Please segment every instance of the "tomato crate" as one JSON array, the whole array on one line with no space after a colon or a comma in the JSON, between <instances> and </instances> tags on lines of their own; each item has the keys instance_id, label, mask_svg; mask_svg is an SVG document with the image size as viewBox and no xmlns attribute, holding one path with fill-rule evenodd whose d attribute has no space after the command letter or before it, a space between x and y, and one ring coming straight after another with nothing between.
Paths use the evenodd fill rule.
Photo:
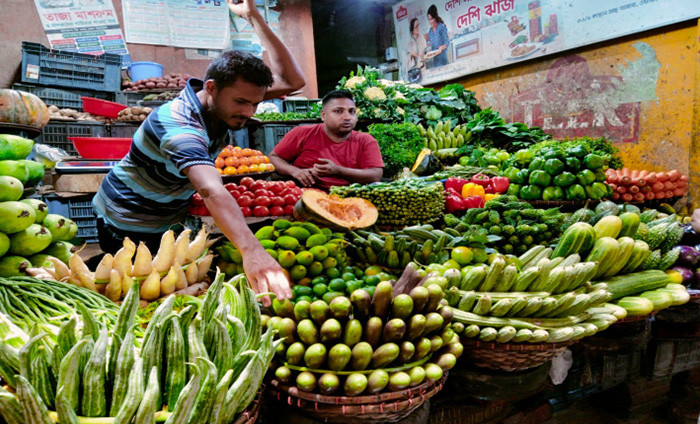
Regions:
<instances>
[{"instance_id":1,"label":"tomato crate","mask_svg":"<svg viewBox=\"0 0 700 424\"><path fill-rule=\"evenodd\" d=\"M112 92L120 91L121 79L121 55L106 53L98 56L59 50L53 50L38 43L22 41L22 59L21 82L52 86L64 87Z\"/></svg>"},{"instance_id":2,"label":"tomato crate","mask_svg":"<svg viewBox=\"0 0 700 424\"><path fill-rule=\"evenodd\" d=\"M263 123L261 126L250 127L249 134L252 148L262 151L267 156L287 133L297 125L271 124L267 124Z\"/></svg>"},{"instance_id":3,"label":"tomato crate","mask_svg":"<svg viewBox=\"0 0 700 424\"><path fill-rule=\"evenodd\" d=\"M84 196L64 197L53 194L44 195L43 200L48 206L49 213L61 215L74 221L78 227L77 237L88 243L98 243L97 226L97 218L96 213L92 205L92 195Z\"/></svg>"},{"instance_id":4,"label":"tomato crate","mask_svg":"<svg viewBox=\"0 0 700 424\"><path fill-rule=\"evenodd\" d=\"M69 154L75 156L79 156L72 142L67 137L79 136L88 137L109 137L109 132L105 124L94 121L65 121L51 120L43 129L41 135L35 139L35 143L40 144L44 144L53 147L61 148Z\"/></svg>"},{"instance_id":5,"label":"tomato crate","mask_svg":"<svg viewBox=\"0 0 700 424\"><path fill-rule=\"evenodd\" d=\"M60 108L67 108L82 111L82 101L81 97L92 97L104 100L113 101L112 93L102 92L96 92L84 90L67 90L28 84L16 83L12 85L12 89L27 92L36 95L48 105L54 105Z\"/></svg>"}]
</instances>

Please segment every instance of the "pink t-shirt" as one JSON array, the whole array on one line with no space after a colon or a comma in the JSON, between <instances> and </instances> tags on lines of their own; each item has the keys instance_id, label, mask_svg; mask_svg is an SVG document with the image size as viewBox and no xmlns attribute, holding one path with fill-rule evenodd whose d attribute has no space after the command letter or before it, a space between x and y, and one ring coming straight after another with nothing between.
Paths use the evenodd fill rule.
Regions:
<instances>
[{"instance_id":1,"label":"pink t-shirt","mask_svg":"<svg viewBox=\"0 0 700 424\"><path fill-rule=\"evenodd\" d=\"M341 166L356 169L363 169L384 167L378 143L370 134L353 131L348 139L340 143L333 142L327 135L324 130L323 124L297 126L287 133L273 150L279 156L296 167L304 169L312 168L320 158L329 159ZM334 185L341 186L350 184L347 180L336 177L320 177L320 186L327 189Z\"/></svg>"}]
</instances>

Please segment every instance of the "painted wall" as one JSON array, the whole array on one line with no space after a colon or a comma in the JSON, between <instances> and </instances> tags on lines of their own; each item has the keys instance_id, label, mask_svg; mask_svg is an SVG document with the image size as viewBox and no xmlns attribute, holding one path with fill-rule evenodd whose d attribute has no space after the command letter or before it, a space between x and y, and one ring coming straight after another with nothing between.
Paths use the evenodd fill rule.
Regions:
<instances>
[{"instance_id":1,"label":"painted wall","mask_svg":"<svg viewBox=\"0 0 700 424\"><path fill-rule=\"evenodd\" d=\"M643 33L521 64L469 76L456 81L475 92L482 107L493 106L505 119L539 126L557 138L584 136L606 136L620 149L624 163L631 168L665 171L675 168L690 177L690 201L700 208L700 27L697 20Z\"/></svg>"},{"instance_id":2,"label":"painted wall","mask_svg":"<svg viewBox=\"0 0 700 424\"><path fill-rule=\"evenodd\" d=\"M20 82L21 60L21 41L37 42L49 46L33 0L0 0L0 15L4 18L0 30L0 39L2 43L0 50L0 87L9 87L14 82ZM314 46L310 0L287 0L282 2L283 10L280 17L281 37L292 53L304 73L307 83L300 95L310 98L318 98ZM210 60L186 60L184 49L171 47L128 43L128 48L133 61L154 61L163 65L165 72L188 73L195 76L203 76ZM121 0L112 0L123 30L122 4Z\"/></svg>"}]
</instances>

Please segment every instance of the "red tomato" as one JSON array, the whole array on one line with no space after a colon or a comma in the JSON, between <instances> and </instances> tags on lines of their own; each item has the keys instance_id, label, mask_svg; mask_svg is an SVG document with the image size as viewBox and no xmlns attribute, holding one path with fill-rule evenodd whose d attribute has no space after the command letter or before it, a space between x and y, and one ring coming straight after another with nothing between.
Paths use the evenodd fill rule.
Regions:
<instances>
[{"instance_id":1,"label":"red tomato","mask_svg":"<svg viewBox=\"0 0 700 424\"><path fill-rule=\"evenodd\" d=\"M243 206L240 208L244 217L248 217L252 215L251 207Z\"/></svg>"},{"instance_id":2,"label":"red tomato","mask_svg":"<svg viewBox=\"0 0 700 424\"><path fill-rule=\"evenodd\" d=\"M249 177L245 177L240 180L240 185L242 186L249 187L256 181Z\"/></svg>"},{"instance_id":3,"label":"red tomato","mask_svg":"<svg viewBox=\"0 0 700 424\"><path fill-rule=\"evenodd\" d=\"M253 216L260 217L265 217L270 215L270 210L265 206L256 206L253 210Z\"/></svg>"},{"instance_id":4,"label":"red tomato","mask_svg":"<svg viewBox=\"0 0 700 424\"><path fill-rule=\"evenodd\" d=\"M265 196L270 197L273 195L268 190L262 188L254 190L254 196L256 197Z\"/></svg>"},{"instance_id":5,"label":"red tomato","mask_svg":"<svg viewBox=\"0 0 700 424\"><path fill-rule=\"evenodd\" d=\"M280 194L286 187L283 182L279 181L275 181L277 182L272 182L268 183L268 190L275 194Z\"/></svg>"},{"instance_id":6,"label":"red tomato","mask_svg":"<svg viewBox=\"0 0 700 424\"><path fill-rule=\"evenodd\" d=\"M238 201L238 200L241 196L240 192L234 190L230 193L235 200Z\"/></svg>"},{"instance_id":7,"label":"red tomato","mask_svg":"<svg viewBox=\"0 0 700 424\"><path fill-rule=\"evenodd\" d=\"M249 187L249 188L251 191L255 191L259 189L266 189L267 185L265 181L259 180L254 180L254 181Z\"/></svg>"},{"instance_id":8,"label":"red tomato","mask_svg":"<svg viewBox=\"0 0 700 424\"><path fill-rule=\"evenodd\" d=\"M271 198L271 204L274 206L279 206L281 207L285 205L286 204L285 200L282 197L276 196L272 197Z\"/></svg>"},{"instance_id":9,"label":"red tomato","mask_svg":"<svg viewBox=\"0 0 700 424\"><path fill-rule=\"evenodd\" d=\"M288 194L283 197L285 204L289 205L293 205L298 201L298 197L292 194Z\"/></svg>"},{"instance_id":10,"label":"red tomato","mask_svg":"<svg viewBox=\"0 0 700 424\"><path fill-rule=\"evenodd\" d=\"M295 181L291 180L287 180L289 181L284 182L285 186L290 188L294 188L297 187L295 183Z\"/></svg>"},{"instance_id":11,"label":"red tomato","mask_svg":"<svg viewBox=\"0 0 700 424\"><path fill-rule=\"evenodd\" d=\"M297 196L301 196L303 192L304 191L300 188L295 188L293 192L293 194Z\"/></svg>"},{"instance_id":12,"label":"red tomato","mask_svg":"<svg viewBox=\"0 0 700 424\"><path fill-rule=\"evenodd\" d=\"M235 190L238 188L237 184L233 183L227 183L223 186L229 191Z\"/></svg>"},{"instance_id":13,"label":"red tomato","mask_svg":"<svg viewBox=\"0 0 700 424\"><path fill-rule=\"evenodd\" d=\"M294 206L292 205L287 205L283 207L284 213L284 215L291 216L293 215Z\"/></svg>"},{"instance_id":14,"label":"red tomato","mask_svg":"<svg viewBox=\"0 0 700 424\"><path fill-rule=\"evenodd\" d=\"M284 214L284 209L280 206L274 206L270 208L270 214L273 216L283 216Z\"/></svg>"},{"instance_id":15,"label":"red tomato","mask_svg":"<svg viewBox=\"0 0 700 424\"><path fill-rule=\"evenodd\" d=\"M237 199L238 206L243 207L250 207L253 203L253 198L248 196L242 195Z\"/></svg>"},{"instance_id":16,"label":"red tomato","mask_svg":"<svg viewBox=\"0 0 700 424\"><path fill-rule=\"evenodd\" d=\"M263 206L267 207L271 205L271 201L270 197L266 196L259 196L254 199L254 204L257 206Z\"/></svg>"},{"instance_id":17,"label":"red tomato","mask_svg":"<svg viewBox=\"0 0 700 424\"><path fill-rule=\"evenodd\" d=\"M293 194L294 193L294 189L290 188L286 188L280 192L279 195L283 197L289 194Z\"/></svg>"}]
</instances>

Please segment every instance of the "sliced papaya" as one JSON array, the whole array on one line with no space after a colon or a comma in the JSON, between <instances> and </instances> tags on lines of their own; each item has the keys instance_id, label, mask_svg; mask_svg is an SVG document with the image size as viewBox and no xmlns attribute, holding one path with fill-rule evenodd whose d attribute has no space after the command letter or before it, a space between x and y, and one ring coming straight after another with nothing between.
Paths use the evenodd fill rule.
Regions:
<instances>
[{"instance_id":1,"label":"sliced papaya","mask_svg":"<svg viewBox=\"0 0 700 424\"><path fill-rule=\"evenodd\" d=\"M294 208L294 219L300 221L314 221L329 227L343 229L355 229L368 227L374 224L378 217L378 210L372 203L364 199L358 198L340 198L334 195L330 195L318 190L305 190L301 197Z\"/></svg>"}]
</instances>

